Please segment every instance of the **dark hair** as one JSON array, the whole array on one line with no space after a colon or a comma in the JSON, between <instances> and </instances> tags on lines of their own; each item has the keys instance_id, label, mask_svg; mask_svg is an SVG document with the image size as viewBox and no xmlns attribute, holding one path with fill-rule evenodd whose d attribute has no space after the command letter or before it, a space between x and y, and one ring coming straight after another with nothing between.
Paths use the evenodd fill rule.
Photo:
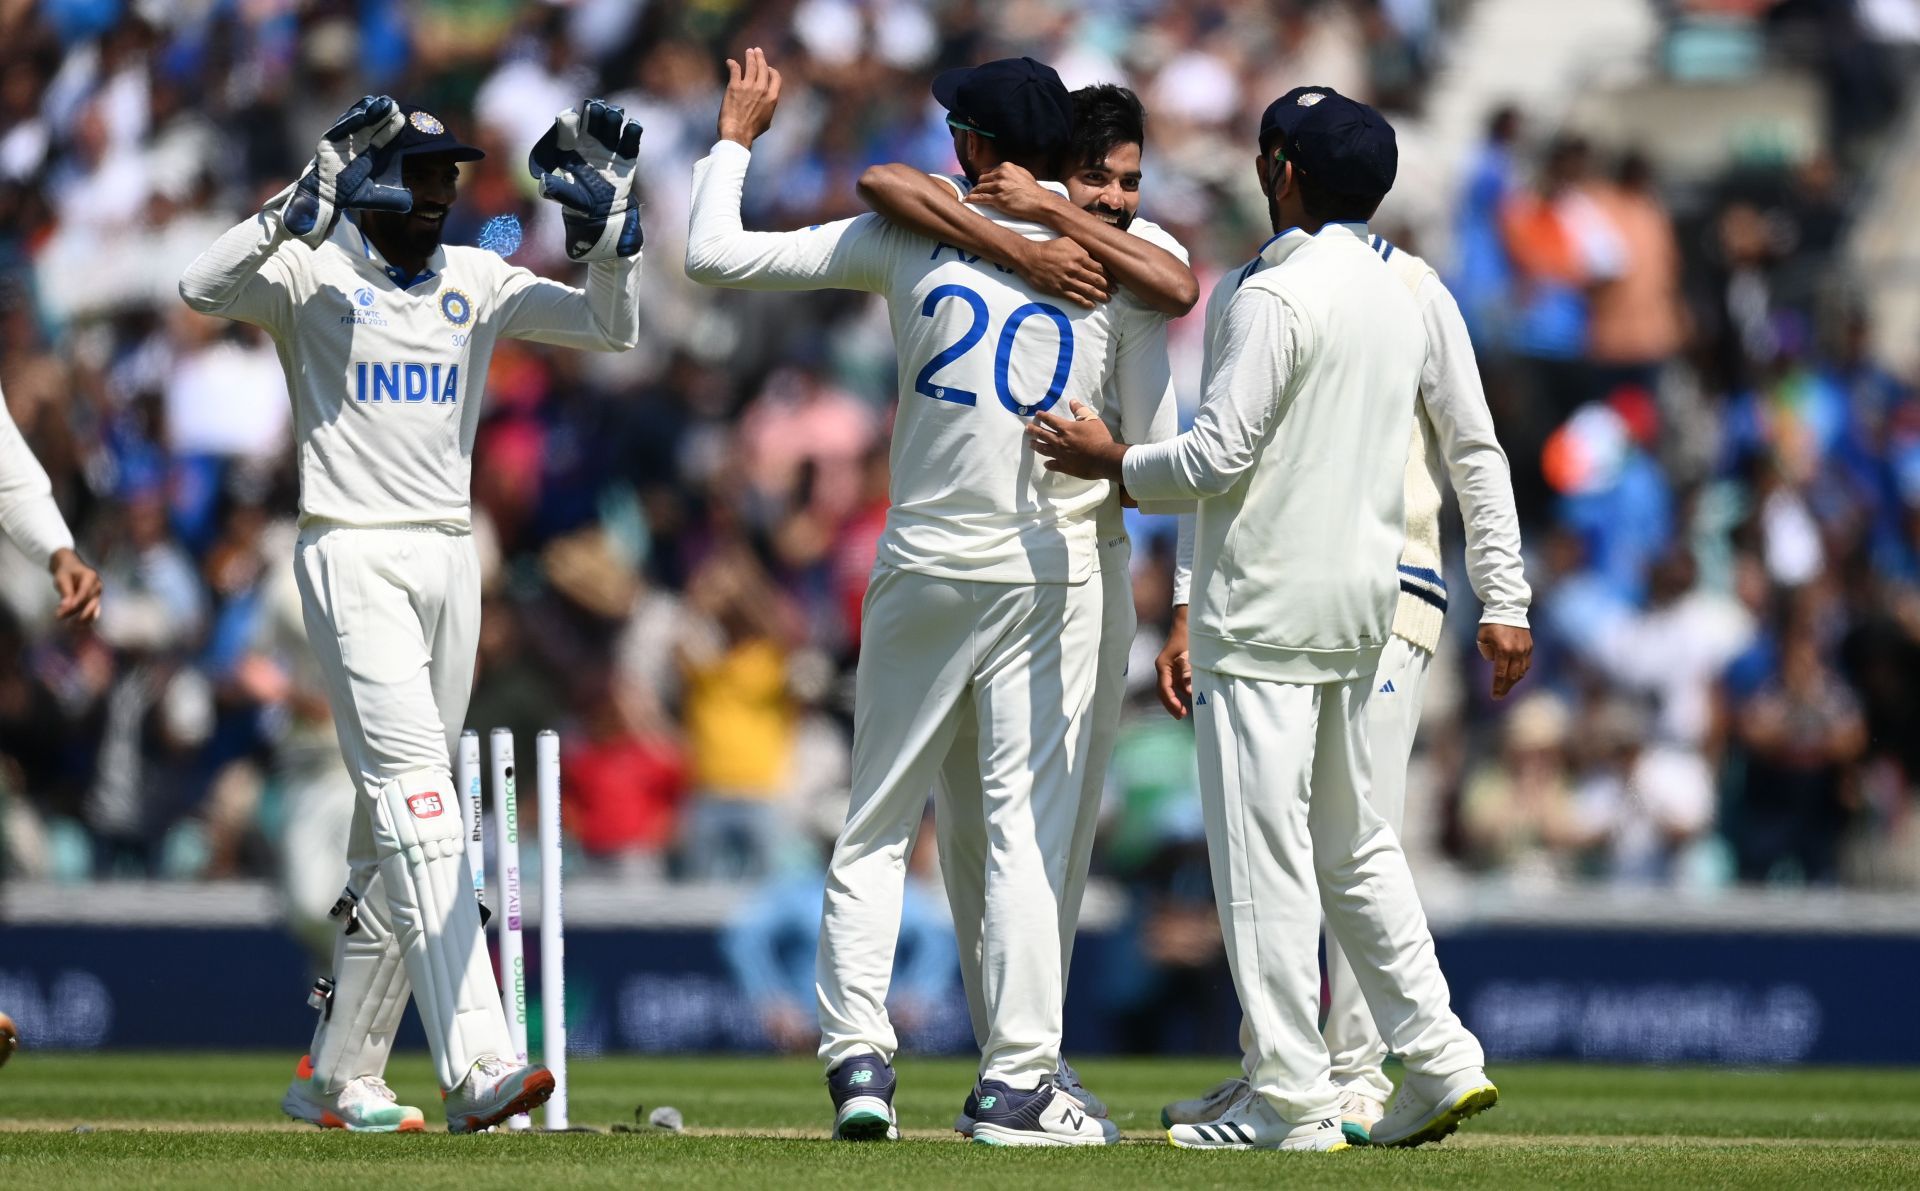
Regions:
<instances>
[{"instance_id":1,"label":"dark hair","mask_svg":"<svg viewBox=\"0 0 1920 1191\"><path fill-rule=\"evenodd\" d=\"M1099 84L1082 88L1072 93L1073 113L1073 133L1069 149L1069 161L1074 168L1098 165L1117 147L1124 144L1144 144L1146 115L1140 99L1130 89L1112 84Z\"/></svg>"},{"instance_id":2,"label":"dark hair","mask_svg":"<svg viewBox=\"0 0 1920 1191\"><path fill-rule=\"evenodd\" d=\"M1310 174L1296 167L1293 174L1294 183L1298 188L1302 206L1309 219L1320 223L1363 222L1370 220L1384 199L1386 194L1366 195L1341 194L1318 185Z\"/></svg>"}]
</instances>

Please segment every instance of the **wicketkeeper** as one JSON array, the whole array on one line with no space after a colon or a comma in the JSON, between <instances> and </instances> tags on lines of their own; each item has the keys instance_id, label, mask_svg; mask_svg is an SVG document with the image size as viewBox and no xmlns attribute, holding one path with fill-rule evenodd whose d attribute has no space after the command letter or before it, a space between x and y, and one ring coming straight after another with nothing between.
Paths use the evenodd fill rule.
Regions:
<instances>
[{"instance_id":1,"label":"wicketkeeper","mask_svg":"<svg viewBox=\"0 0 1920 1191\"><path fill-rule=\"evenodd\" d=\"M418 1001L453 1133L482 1130L545 1101L555 1083L545 1068L517 1064L492 976L467 862L450 764L470 697L480 613L480 572L469 524L471 456L492 348L503 336L600 351L628 350L637 341L641 232L632 187L641 129L616 108L591 99L562 114L529 158L543 194L564 207L568 257L591 264L585 291L544 279L480 249L440 244L462 163L483 157L428 112L384 96L362 98L326 134L304 176L219 240L190 267L179 289L194 310L258 325L275 339L292 394L301 489L296 565L308 636L326 681L342 754L357 787L331 990L320 990L320 1028L282 1107L292 1116L328 1127L376 1131L423 1130L421 1111L401 1105L381 1077L410 988Z\"/></svg>"}]
</instances>

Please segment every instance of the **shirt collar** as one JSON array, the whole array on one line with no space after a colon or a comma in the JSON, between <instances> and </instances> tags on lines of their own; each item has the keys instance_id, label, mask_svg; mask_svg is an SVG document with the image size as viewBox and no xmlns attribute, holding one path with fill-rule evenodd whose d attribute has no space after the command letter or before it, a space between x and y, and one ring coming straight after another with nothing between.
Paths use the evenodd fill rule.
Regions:
<instances>
[{"instance_id":1,"label":"shirt collar","mask_svg":"<svg viewBox=\"0 0 1920 1191\"><path fill-rule=\"evenodd\" d=\"M1289 257L1299 248L1314 238L1296 226L1287 228L1271 237L1261 248L1257 256L1265 268L1277 265Z\"/></svg>"}]
</instances>

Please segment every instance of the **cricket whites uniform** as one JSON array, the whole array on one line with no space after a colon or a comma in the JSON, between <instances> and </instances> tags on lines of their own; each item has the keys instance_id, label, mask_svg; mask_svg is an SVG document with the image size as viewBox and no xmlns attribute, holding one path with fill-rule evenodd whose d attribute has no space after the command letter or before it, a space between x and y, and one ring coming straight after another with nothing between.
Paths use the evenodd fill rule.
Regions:
<instances>
[{"instance_id":1,"label":"cricket whites uniform","mask_svg":"<svg viewBox=\"0 0 1920 1191\"><path fill-rule=\"evenodd\" d=\"M1133 355L1152 353L1153 336L1125 334L1120 307L1061 309L1039 298L1010 273L869 215L785 234L741 231L740 195L750 153L724 140L696 167L687 262L689 277L706 284L769 290L856 289L886 296L900 363L900 396L893 438L891 504L863 614L850 807L829 866L817 971L823 1059L829 1070L864 1055L889 1064L898 1044L884 1007L899 927L905 860L926 803L969 709L978 722L979 815L984 835L981 998L987 1011L982 1073L1016 1088L1035 1088L1057 1069L1062 997L1060 917L1088 757L1101 625L1097 516L1112 486L1048 472L1023 438L1031 414L1075 401L1104 414L1110 377L1123 425L1151 426L1172 390L1152 387ZM1022 234L1048 238L1046 230L1015 223Z\"/></svg>"},{"instance_id":2,"label":"cricket whites uniform","mask_svg":"<svg viewBox=\"0 0 1920 1191\"><path fill-rule=\"evenodd\" d=\"M1095 691L1090 710L1090 743L1061 909L1062 980L1068 977L1107 772L1119 727L1127 662L1137 624L1132 585L1131 546L1117 489L1099 508L1096 523L1101 612ZM980 771L975 748L977 732L971 716L963 713L963 723L942 771L937 823L942 870L962 962L962 981L977 1042L985 1044L988 1023L981 993L980 927L984 913L985 823L978 815L950 812L979 801ZM1124 288L1112 300L1131 333L1150 337L1144 351L1128 353L1135 366L1149 370L1133 382L1144 391L1164 391L1171 375L1165 345L1168 317L1147 307ZM1102 416L1117 439L1131 443L1161 442L1178 434L1178 403L1168 399L1143 412L1153 419L1147 425L1129 424L1110 384ZM1187 250L1159 225L1136 217L1127 230L1187 263ZM965 178L950 179L964 189Z\"/></svg>"},{"instance_id":3,"label":"cricket whites uniform","mask_svg":"<svg viewBox=\"0 0 1920 1191\"><path fill-rule=\"evenodd\" d=\"M1530 592L1524 576L1517 516L1506 457L1497 440L1464 321L1449 291L1426 261L1374 235L1368 243L1413 294L1426 330L1429 353L1422 375L1404 481L1405 540L1399 564L1399 593L1389 640L1382 651L1368 707L1373 807L1397 834L1404 818L1407 769L1418 726L1426 676L1440 639L1447 602L1440 547L1441 483L1450 480L1461 504L1466 529L1469 577L1483 606L1481 622L1526 627ZM1331 1057L1333 1083L1385 1102L1393 1088L1382 1067L1387 1051L1336 937L1325 936L1329 1005L1323 1032ZM1221 345L1216 341L1231 299L1245 280L1273 264L1264 253L1221 279L1210 296L1206 316L1205 358L1208 376ZM1190 518L1183 518L1182 556L1175 583L1175 604L1189 602L1192 540ZM1250 1047L1244 1022L1240 1042Z\"/></svg>"},{"instance_id":4,"label":"cricket whites uniform","mask_svg":"<svg viewBox=\"0 0 1920 1191\"><path fill-rule=\"evenodd\" d=\"M1530 595L1520 551L1520 536L1507 459L1497 440L1464 319L1438 274L1422 259L1375 235L1368 243L1414 296L1429 343L1404 485L1406 539L1399 565L1399 594L1390 637L1373 681L1368 717L1373 780L1370 796L1374 809L1398 835L1404 818L1407 772L1418 725L1426 675L1439 641L1448 600L1439 545L1443 482L1450 480L1462 508L1469 578L1483 608L1480 622L1526 628ZM1387 1052L1339 941L1329 932L1325 945L1330 1001L1324 1029L1334 1083L1385 1102L1393 1088L1382 1067Z\"/></svg>"},{"instance_id":5,"label":"cricket whites uniform","mask_svg":"<svg viewBox=\"0 0 1920 1191\"><path fill-rule=\"evenodd\" d=\"M1362 224L1329 224L1314 236L1294 229L1274 238L1243 273L1210 341L1207 393L1191 430L1171 442L1129 449L1123 467L1126 488L1140 500L1200 499L1193 532L1195 598L1189 620L1202 797L1223 937L1248 1026L1252 1087L1288 1123L1339 1118L1340 1108L1319 1030L1317 940L1322 905L1383 1036L1414 1074L1442 1076L1483 1065L1482 1050L1454 1013L1398 839L1369 802L1368 697L1395 619L1404 536L1404 486L1416 401L1429 352L1421 315L1406 286L1384 267Z\"/></svg>"},{"instance_id":6,"label":"cricket whites uniform","mask_svg":"<svg viewBox=\"0 0 1920 1191\"><path fill-rule=\"evenodd\" d=\"M348 845L348 896L336 910L353 921L338 939L334 997L311 1050L317 1080L332 1088L381 1069L411 985L444 1089L456 1087L479 1055L513 1055L473 896L450 767L470 695L480 616L479 567L468 523L471 457L492 348L503 337L595 350L625 350L638 339L638 256L592 265L586 292L540 278L481 249L448 246L435 251L424 273L409 279L383 258L350 217L316 250L288 237L276 207L232 228L191 266L181 283L181 295L196 311L258 325L274 338L292 393L301 494L296 566L307 634L327 687L341 751L358 790Z\"/></svg>"}]
</instances>

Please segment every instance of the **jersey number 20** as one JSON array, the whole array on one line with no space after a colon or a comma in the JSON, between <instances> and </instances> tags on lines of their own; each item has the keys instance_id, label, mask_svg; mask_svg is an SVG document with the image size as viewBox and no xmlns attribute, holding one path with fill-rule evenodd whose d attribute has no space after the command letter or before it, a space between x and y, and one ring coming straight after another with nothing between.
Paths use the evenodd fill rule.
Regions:
<instances>
[{"instance_id":1,"label":"jersey number 20","mask_svg":"<svg viewBox=\"0 0 1920 1191\"><path fill-rule=\"evenodd\" d=\"M1030 302L1011 312L1001 330L994 356L994 380L997 397L1006 408L1023 418L1051 408L1063 394L1073 358L1072 323L1062 311L1046 303ZM933 383L934 374L964 356L980 342L986 333L989 315L985 301L976 291L957 284L944 284L927 293L920 314L931 318L942 299L958 298L972 311L972 321L959 339L932 357L918 373L914 389L925 396L968 406L976 405L977 394L972 391ZM1009 368L1017 333L1028 318L1038 315L1052 319L1059 333L1057 362L1050 384L1038 403L1021 403L1010 391Z\"/></svg>"}]
</instances>

